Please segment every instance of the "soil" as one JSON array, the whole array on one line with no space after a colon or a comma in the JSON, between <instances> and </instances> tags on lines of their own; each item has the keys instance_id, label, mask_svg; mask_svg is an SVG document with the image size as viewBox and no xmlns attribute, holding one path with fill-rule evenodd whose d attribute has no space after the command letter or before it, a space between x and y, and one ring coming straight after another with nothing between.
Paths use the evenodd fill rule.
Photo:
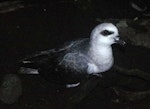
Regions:
<instances>
[{"instance_id":1,"label":"soil","mask_svg":"<svg viewBox=\"0 0 150 109\"><path fill-rule=\"evenodd\" d=\"M0 7L1 10L7 10L0 14L1 18L0 19L1 24L0 27L0 50L1 48L0 59L1 72L0 75L1 81L0 94L2 90L4 92L3 87L8 88L10 94L3 95L1 99L0 106L1 109L71 109L121 109L150 109L150 92L149 94L150 86L149 81L142 76L132 75L125 75L120 73L114 68L107 72L102 74L101 78L93 76L92 75L89 79L85 79L82 84L78 87L69 89L59 84L54 83L46 80L38 75L24 75L18 74L18 62L26 56L42 50L50 49L63 44L64 42L73 40L78 38L89 37L91 31L95 25L99 24L100 22L96 20L97 18L102 20L109 19L128 19L132 20L136 17L146 20L150 18L143 16L143 12L139 12L133 9L130 5L130 0L124 1L118 1L120 0L112 1L97 1L88 0L88 2L83 2L79 0L76 2L72 0L68 0L48 1L49 0L39 1L31 0L30 2L23 1L16 4L21 5L25 8L14 8L15 6L8 2L9 5ZM113 48L115 60L115 65L128 70L137 69L149 75L150 71L149 63L150 57L150 49L142 46L137 46L132 43L126 39L127 44L124 48L113 44ZM2 84L6 81L6 77L12 73L14 79L16 75L18 83L14 82L11 78L12 83L7 80L9 85L3 86ZM14 11L7 11L10 7L14 9ZM16 92L10 92L10 89ZM10 88L11 84L13 88ZM0 4L3 2L2 0Z\"/></svg>"}]
</instances>

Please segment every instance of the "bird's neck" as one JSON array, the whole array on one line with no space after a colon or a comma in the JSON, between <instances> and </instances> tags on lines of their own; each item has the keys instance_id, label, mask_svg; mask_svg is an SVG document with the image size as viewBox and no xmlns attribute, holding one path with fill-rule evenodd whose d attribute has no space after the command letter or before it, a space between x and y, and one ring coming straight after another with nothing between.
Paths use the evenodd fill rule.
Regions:
<instances>
[{"instance_id":1,"label":"bird's neck","mask_svg":"<svg viewBox=\"0 0 150 109\"><path fill-rule=\"evenodd\" d=\"M113 58L112 49L111 45L102 45L98 44L100 45L96 44L91 45L93 44L90 45L89 53L92 59L93 57L94 60L101 61L106 60L112 58Z\"/></svg>"}]
</instances>

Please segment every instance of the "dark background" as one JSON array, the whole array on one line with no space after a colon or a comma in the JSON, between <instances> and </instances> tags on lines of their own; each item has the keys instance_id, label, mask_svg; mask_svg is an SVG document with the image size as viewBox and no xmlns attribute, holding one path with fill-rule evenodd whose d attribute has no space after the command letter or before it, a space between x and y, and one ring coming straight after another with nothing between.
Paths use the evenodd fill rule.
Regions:
<instances>
[{"instance_id":1,"label":"dark background","mask_svg":"<svg viewBox=\"0 0 150 109\"><path fill-rule=\"evenodd\" d=\"M89 37L90 33L94 26L100 23L97 19L101 19L101 21L108 19L133 19L136 17L143 19L150 19L142 14L150 12L150 4L148 0L144 1L140 0L135 0L131 1L142 7L147 6L148 8L145 12L140 12L132 8L130 4L131 0L82 0L76 0L78 1L70 0L57 0L59 1L51 0L34 0L26 1L24 0L17 4L25 6L23 8L19 8L13 11L7 11L4 13L0 13L0 62L1 74L4 75L8 73L16 73L17 66L17 62L26 56L35 52L52 48L59 46L65 42L84 37ZM73 89L69 89L69 90L48 82L39 76L19 76L22 80L22 85L24 90L22 95L16 103L8 105L4 103L0 103L1 109L57 109L64 108L63 106L67 104L66 100L74 91ZM149 100L142 101L130 102L123 102L119 104L113 104L110 99L112 97L110 89L104 88L98 88L91 92L91 94L76 106L79 109L83 108L96 109L121 109L119 108L126 109L126 108L133 109L149 109ZM13 5L9 5L2 7L1 5L0 10L7 10L11 7L12 8L16 7ZM5 1L1 0L0 4Z\"/></svg>"}]
</instances>

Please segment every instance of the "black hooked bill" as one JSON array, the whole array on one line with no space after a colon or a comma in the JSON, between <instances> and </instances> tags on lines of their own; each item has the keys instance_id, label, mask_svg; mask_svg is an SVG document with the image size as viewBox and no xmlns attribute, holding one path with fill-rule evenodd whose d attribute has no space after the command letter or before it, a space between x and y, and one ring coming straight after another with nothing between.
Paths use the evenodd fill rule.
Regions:
<instances>
[{"instance_id":1,"label":"black hooked bill","mask_svg":"<svg viewBox=\"0 0 150 109\"><path fill-rule=\"evenodd\" d=\"M121 37L119 35L117 39L115 39L115 42L121 45L125 45L127 43L123 40L119 38Z\"/></svg>"}]
</instances>

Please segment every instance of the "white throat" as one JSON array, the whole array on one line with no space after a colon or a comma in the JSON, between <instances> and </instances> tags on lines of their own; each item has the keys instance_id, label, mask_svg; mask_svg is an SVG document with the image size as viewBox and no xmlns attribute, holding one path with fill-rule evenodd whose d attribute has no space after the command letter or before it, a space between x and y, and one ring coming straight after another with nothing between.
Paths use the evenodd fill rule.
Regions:
<instances>
[{"instance_id":1,"label":"white throat","mask_svg":"<svg viewBox=\"0 0 150 109\"><path fill-rule=\"evenodd\" d=\"M90 52L88 52L92 59L92 62L91 65L92 63L91 69L89 65L90 72L89 70L88 73L99 73L104 72L108 70L112 67L114 59L113 58L112 48L111 45L105 46L107 45L100 45L94 44L96 45L92 44L94 45L91 44L89 51ZM95 67L93 67L94 64ZM92 67L94 68L93 70Z\"/></svg>"},{"instance_id":2,"label":"white throat","mask_svg":"<svg viewBox=\"0 0 150 109\"><path fill-rule=\"evenodd\" d=\"M89 52L92 57L91 58L97 61L104 61L109 58L113 57L112 50L112 48L109 44L108 46L104 45L105 46L101 45L91 45Z\"/></svg>"}]
</instances>

